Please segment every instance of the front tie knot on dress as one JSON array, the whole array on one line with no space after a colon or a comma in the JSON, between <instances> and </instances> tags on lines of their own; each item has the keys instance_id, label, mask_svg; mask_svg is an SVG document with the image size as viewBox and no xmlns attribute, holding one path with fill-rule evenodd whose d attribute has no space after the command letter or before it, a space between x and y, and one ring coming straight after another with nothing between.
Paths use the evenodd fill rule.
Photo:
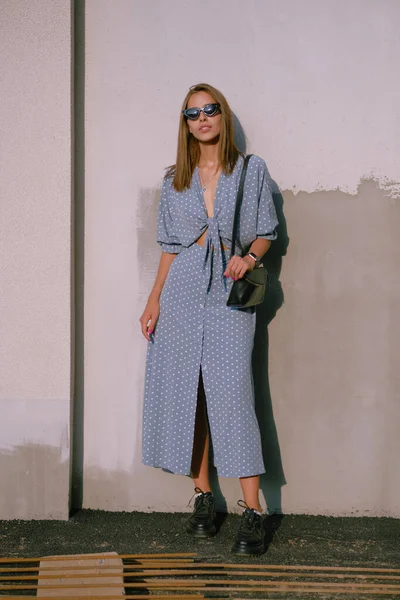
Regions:
<instances>
[{"instance_id":1,"label":"front tie knot on dress","mask_svg":"<svg viewBox=\"0 0 400 600\"><path fill-rule=\"evenodd\" d=\"M251 364L255 327L255 313L253 309L234 309L226 305L232 282L223 276L228 253L223 247L230 245L237 190L243 161L240 156L231 175L222 174L217 187L213 217L207 217L196 171L189 189L179 192L174 189L170 177L164 180L159 209L157 238L163 251L177 254L170 267L160 298L160 316L147 349L143 420L142 457L143 464L190 476L200 371L202 376L214 463L220 476L233 477L248 477L265 472L259 428L254 409L253 378ZM246 248L258 237L276 239L275 229L278 223L272 198L269 175L263 160L253 155L249 163L239 229L240 248ZM207 228L205 246L194 243Z\"/></svg>"},{"instance_id":2,"label":"front tie knot on dress","mask_svg":"<svg viewBox=\"0 0 400 600\"><path fill-rule=\"evenodd\" d=\"M223 252L223 246L218 221L216 217L207 217L207 231L205 243L204 269L206 273L208 285L207 286L207 292L211 291L210 290L213 277L213 268L214 258L220 264L221 270L221 279L224 284L225 290L227 289L226 284L226 280L223 274L225 270L225 255Z\"/></svg>"}]
</instances>

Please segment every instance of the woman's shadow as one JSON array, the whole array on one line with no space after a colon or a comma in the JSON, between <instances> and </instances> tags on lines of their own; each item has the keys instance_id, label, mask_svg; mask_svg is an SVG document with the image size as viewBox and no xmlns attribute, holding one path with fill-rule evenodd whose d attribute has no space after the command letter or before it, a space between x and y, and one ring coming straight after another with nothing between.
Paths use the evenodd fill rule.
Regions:
<instances>
[{"instance_id":1,"label":"woman's shadow","mask_svg":"<svg viewBox=\"0 0 400 600\"><path fill-rule=\"evenodd\" d=\"M269 378L269 336L268 327L284 301L283 289L279 280L282 267L282 258L286 255L289 242L285 217L283 210L283 197L276 182L272 179L272 195L279 223L277 229L277 239L273 241L269 250L263 259L263 263L268 272L268 285L263 304L257 305L255 339L252 359L255 395L255 406L261 434L263 455L266 472L260 478L260 486L268 508L268 515L266 523L267 538L270 543L281 522L283 515L281 497L281 489L286 483L282 462L278 436L274 418ZM235 144L246 155L246 136L236 116L234 114L235 134Z\"/></svg>"},{"instance_id":2,"label":"woman's shadow","mask_svg":"<svg viewBox=\"0 0 400 600\"><path fill-rule=\"evenodd\" d=\"M269 325L284 302L284 295L280 279L280 275L282 267L282 257L286 255L289 240L286 227L286 222L283 212L283 198L275 181L272 181L272 195L279 223L277 229L278 238L272 242L269 250L262 260L268 272L268 285L263 303L257 306L256 315L256 329L253 354L252 358L256 411L261 433L264 463L267 472L260 477L260 486L267 504L269 514L282 513L281 494L281 487L286 484L281 457L279 442L273 412L271 393L269 379Z\"/></svg>"},{"instance_id":3,"label":"woman's shadow","mask_svg":"<svg viewBox=\"0 0 400 600\"><path fill-rule=\"evenodd\" d=\"M264 495L268 510L267 525L266 529L271 541L283 518L281 495L281 489L286 483L282 462L278 436L274 417L269 378L269 334L268 327L284 301L283 290L279 279L282 266L282 257L286 254L289 241L283 209L283 198L276 183L272 181L273 186L272 191L273 199L279 223L277 230L278 236L263 259L263 263L268 272L268 285L263 304L257 305L255 339L252 360L255 395L255 407L260 428L264 463L266 471L260 478L260 487Z\"/></svg>"}]
</instances>

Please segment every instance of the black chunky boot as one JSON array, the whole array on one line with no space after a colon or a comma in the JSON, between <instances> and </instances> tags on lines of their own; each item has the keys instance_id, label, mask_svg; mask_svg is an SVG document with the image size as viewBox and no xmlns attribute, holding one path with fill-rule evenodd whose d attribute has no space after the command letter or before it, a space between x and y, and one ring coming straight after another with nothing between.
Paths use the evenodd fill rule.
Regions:
<instances>
[{"instance_id":1,"label":"black chunky boot","mask_svg":"<svg viewBox=\"0 0 400 600\"><path fill-rule=\"evenodd\" d=\"M265 534L262 517L259 513L254 510L249 508L247 504L243 501L239 500L237 504L245 509L242 515L239 527L234 544L232 548L232 552L237 555L259 555L264 553L266 548L265 543Z\"/></svg>"},{"instance_id":2,"label":"black chunky boot","mask_svg":"<svg viewBox=\"0 0 400 600\"><path fill-rule=\"evenodd\" d=\"M216 533L216 516L214 502L214 498L211 492L203 493L201 489L196 487L195 491L197 495L194 505L194 510L186 524L186 531L195 537L200 538L205 538L214 536Z\"/></svg>"}]
</instances>

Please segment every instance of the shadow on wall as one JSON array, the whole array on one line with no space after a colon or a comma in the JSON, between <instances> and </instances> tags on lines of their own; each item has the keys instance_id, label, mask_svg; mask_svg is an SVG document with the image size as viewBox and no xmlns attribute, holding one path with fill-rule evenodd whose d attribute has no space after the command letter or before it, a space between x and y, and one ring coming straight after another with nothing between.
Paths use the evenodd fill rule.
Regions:
<instances>
[{"instance_id":1,"label":"shadow on wall","mask_svg":"<svg viewBox=\"0 0 400 600\"><path fill-rule=\"evenodd\" d=\"M268 326L284 302L283 290L279 279L282 266L282 257L286 255L289 242L283 208L283 197L276 182L272 180L272 194L279 222L277 230L278 236L271 246L263 261L269 275L269 285L264 302L257 309L257 315L255 339L253 355L253 368L256 411L261 433L262 441L263 455L266 472L260 479L260 486L265 498L270 515L282 514L281 493L281 487L286 484L281 457L279 442L274 418L269 380L269 341ZM234 136L236 147L246 155L247 138L237 116L233 114L234 124Z\"/></svg>"},{"instance_id":2,"label":"shadow on wall","mask_svg":"<svg viewBox=\"0 0 400 600\"><path fill-rule=\"evenodd\" d=\"M277 230L278 238L273 242L263 261L269 275L269 283L266 295L263 303L257 307L256 329L253 356L253 373L254 379L256 412L260 427L262 441L263 455L266 472L260 479L260 485L268 507L269 514L282 514L281 493L281 487L286 484L282 463L278 436L274 418L269 378L269 339L268 326L284 302L284 296L281 284L279 279L282 266L282 258L286 253L289 240L287 235L286 222L283 212L283 198L276 183L273 180L273 198L279 222Z\"/></svg>"},{"instance_id":3,"label":"shadow on wall","mask_svg":"<svg viewBox=\"0 0 400 600\"><path fill-rule=\"evenodd\" d=\"M138 263L140 267L139 273L140 289L145 289L150 291L154 283L155 275L161 255L160 246L156 243L157 221L158 209L160 198L161 188L140 188L139 195L138 210L136 211L134 229L133 235L136 235L138 241L137 250ZM147 299L147 293L143 300L143 310Z\"/></svg>"}]
</instances>

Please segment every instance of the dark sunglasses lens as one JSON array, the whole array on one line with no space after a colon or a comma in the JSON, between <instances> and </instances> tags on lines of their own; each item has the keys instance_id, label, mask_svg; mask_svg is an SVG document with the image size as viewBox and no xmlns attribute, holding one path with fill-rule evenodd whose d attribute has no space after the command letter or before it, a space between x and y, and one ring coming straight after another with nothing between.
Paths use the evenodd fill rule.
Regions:
<instances>
[{"instance_id":1,"label":"dark sunglasses lens","mask_svg":"<svg viewBox=\"0 0 400 600\"><path fill-rule=\"evenodd\" d=\"M214 104L209 104L204 107L204 113L208 116L212 116L216 114L218 110L218 104L212 103Z\"/></svg>"},{"instance_id":2,"label":"dark sunglasses lens","mask_svg":"<svg viewBox=\"0 0 400 600\"><path fill-rule=\"evenodd\" d=\"M194 108L192 109L186 109L184 112L185 116L190 119L193 120L197 119L200 113L200 112L198 109Z\"/></svg>"}]
</instances>

